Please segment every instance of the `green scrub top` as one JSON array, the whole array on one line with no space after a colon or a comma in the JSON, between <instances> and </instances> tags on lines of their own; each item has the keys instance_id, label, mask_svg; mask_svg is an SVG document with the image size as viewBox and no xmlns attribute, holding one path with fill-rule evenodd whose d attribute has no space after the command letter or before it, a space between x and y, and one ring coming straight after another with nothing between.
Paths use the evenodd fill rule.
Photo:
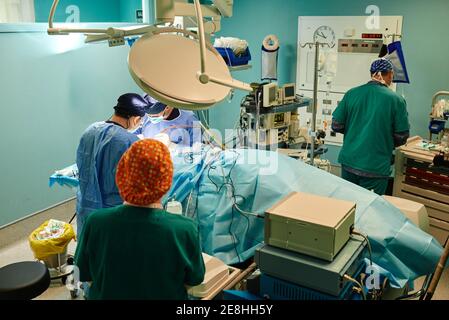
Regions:
<instances>
[{"instance_id":1,"label":"green scrub top","mask_svg":"<svg viewBox=\"0 0 449 320\"><path fill-rule=\"evenodd\" d=\"M88 216L81 234L75 256L75 262L80 270L80 281L93 282L88 294L88 299L125 300L184 300L188 298L187 291L184 285L193 286L201 284L204 278L205 269L201 248L197 223L192 220L182 216L170 214L162 210L127 206L120 206L113 208L100 210L92 213Z\"/></svg>"},{"instance_id":2,"label":"green scrub top","mask_svg":"<svg viewBox=\"0 0 449 320\"><path fill-rule=\"evenodd\" d=\"M391 160L394 147L394 133L407 132L410 128L406 103L405 99L381 83L373 81L348 91L333 114L334 120L345 126L344 143L339 156L339 161L342 165L373 174L388 177L391 173Z\"/></svg>"}]
</instances>

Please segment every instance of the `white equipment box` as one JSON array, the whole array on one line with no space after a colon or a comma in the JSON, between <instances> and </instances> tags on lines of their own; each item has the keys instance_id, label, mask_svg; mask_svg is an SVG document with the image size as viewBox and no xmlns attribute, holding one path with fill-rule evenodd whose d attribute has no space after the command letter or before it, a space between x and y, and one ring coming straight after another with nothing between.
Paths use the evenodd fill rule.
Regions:
<instances>
[{"instance_id":1,"label":"white equipment box","mask_svg":"<svg viewBox=\"0 0 449 320\"><path fill-rule=\"evenodd\" d=\"M351 202L324 197L303 193L293 192L274 206L265 212L265 243L269 245L294 251L329 261L332 261L349 239L351 229L354 225L356 204Z\"/></svg>"}]
</instances>

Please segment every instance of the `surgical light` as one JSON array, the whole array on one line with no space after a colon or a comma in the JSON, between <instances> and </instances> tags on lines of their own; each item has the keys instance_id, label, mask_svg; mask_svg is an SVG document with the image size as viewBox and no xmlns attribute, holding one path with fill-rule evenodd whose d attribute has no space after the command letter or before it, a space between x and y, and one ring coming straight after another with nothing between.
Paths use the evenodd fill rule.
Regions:
<instances>
[{"instance_id":1,"label":"surgical light","mask_svg":"<svg viewBox=\"0 0 449 320\"><path fill-rule=\"evenodd\" d=\"M129 70L132 77L139 86L151 96L168 105L184 109L197 110L206 109L225 100L233 89L248 91L253 91L250 85L233 79L227 65L220 55L210 44L206 44L202 7L199 0L194 0L195 11L198 24L198 35L184 29L168 28L159 28L155 26L121 29L112 28L104 29L69 29L53 27L53 17L59 0L54 0L49 19L48 34L87 33L87 42L106 40L112 41L126 37L138 35L144 35L132 45L128 58ZM225 4L228 9L232 8L232 1L220 2ZM232 15L232 9L227 11L226 15Z\"/></svg>"}]
</instances>

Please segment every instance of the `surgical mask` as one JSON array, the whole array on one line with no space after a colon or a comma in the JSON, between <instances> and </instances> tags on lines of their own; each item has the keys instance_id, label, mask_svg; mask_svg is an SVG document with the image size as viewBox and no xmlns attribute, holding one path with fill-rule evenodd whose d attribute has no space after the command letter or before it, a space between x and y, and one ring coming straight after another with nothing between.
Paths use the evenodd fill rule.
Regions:
<instances>
[{"instance_id":1,"label":"surgical mask","mask_svg":"<svg viewBox=\"0 0 449 320\"><path fill-rule=\"evenodd\" d=\"M393 83L387 84L387 83L384 79L381 73L382 72L378 72L372 76L372 80L376 81L383 84L387 87L391 89L392 89L392 87Z\"/></svg>"},{"instance_id":2,"label":"surgical mask","mask_svg":"<svg viewBox=\"0 0 449 320\"><path fill-rule=\"evenodd\" d=\"M135 133L139 128L139 126L133 128L126 130L131 133Z\"/></svg>"},{"instance_id":3,"label":"surgical mask","mask_svg":"<svg viewBox=\"0 0 449 320\"><path fill-rule=\"evenodd\" d=\"M149 117L149 119L152 124L156 124L160 123L164 120L164 116L160 116L156 117Z\"/></svg>"},{"instance_id":4,"label":"surgical mask","mask_svg":"<svg viewBox=\"0 0 449 320\"><path fill-rule=\"evenodd\" d=\"M130 122L132 121L128 120L128 127L127 131L131 133L135 133L142 125L142 118L140 118L140 119L136 125L134 127L130 128L129 128L130 126Z\"/></svg>"}]
</instances>

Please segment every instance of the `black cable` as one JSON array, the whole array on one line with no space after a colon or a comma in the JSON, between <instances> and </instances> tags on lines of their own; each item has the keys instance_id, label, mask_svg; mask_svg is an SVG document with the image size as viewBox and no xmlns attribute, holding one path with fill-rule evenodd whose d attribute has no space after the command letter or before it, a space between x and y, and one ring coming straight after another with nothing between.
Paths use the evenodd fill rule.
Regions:
<instances>
[{"instance_id":1,"label":"black cable","mask_svg":"<svg viewBox=\"0 0 449 320\"><path fill-rule=\"evenodd\" d=\"M243 216L249 220L248 216L247 215L242 213L243 209L242 211L238 206L237 201L237 197L241 197L245 203L247 199L244 196L238 195L236 193L235 185L231 176L232 172L235 167L240 154L233 150L232 152L234 152L237 156L233 164L230 169L228 174L226 178L229 182L225 183L231 187L231 192L232 192L231 196L233 201L233 206L236 207L237 211ZM264 217L256 214L253 216L260 217Z\"/></svg>"},{"instance_id":2,"label":"black cable","mask_svg":"<svg viewBox=\"0 0 449 320\"><path fill-rule=\"evenodd\" d=\"M74 220L77 214L76 215L76 211L70 220L69 223L69 224L73 224L72 223Z\"/></svg>"},{"instance_id":3,"label":"black cable","mask_svg":"<svg viewBox=\"0 0 449 320\"><path fill-rule=\"evenodd\" d=\"M218 168L211 166L208 171L208 176L209 180L213 183L219 192L226 186L230 187L232 203L231 212L231 224L229 229L229 233L234 237L236 238L235 234L232 232L231 227L234 221L235 215L234 209L246 220L246 227L244 233L245 239L249 240L258 244L263 244L263 242L253 238L248 237L249 230L251 229L251 221L248 214L244 214L243 210L239 208L238 202L237 198L241 198L245 203L247 200L244 196L236 194L236 190L234 182L232 178L232 173L237 164L238 159L240 155L236 151L232 150L236 155L235 161L233 163L227 175L223 175L224 181L220 186L217 185L210 175L210 170ZM238 257L239 255L236 246L235 240L234 242L234 248ZM252 216L259 218L264 218L264 216L255 214Z\"/></svg>"},{"instance_id":4,"label":"black cable","mask_svg":"<svg viewBox=\"0 0 449 320\"><path fill-rule=\"evenodd\" d=\"M229 225L228 232L230 235L232 239L233 245L234 250L238 259L239 263L241 263L241 259L237 248L237 240L235 235L232 231L233 222L234 218L234 208L232 208L231 213L231 221ZM215 170L218 168L210 163L207 173L207 176L209 180L215 186L217 193L219 193L223 185L219 187L219 185L215 183L210 174L211 170Z\"/></svg>"},{"instance_id":5,"label":"black cable","mask_svg":"<svg viewBox=\"0 0 449 320\"><path fill-rule=\"evenodd\" d=\"M233 241L234 250L236 254L239 261L238 263L240 263L242 262L237 248L237 243L236 237L234 233L232 233L232 228L234 217L234 211L232 207L231 214L231 222L229 226L229 230L228 231L231 236L231 237Z\"/></svg>"},{"instance_id":6,"label":"black cable","mask_svg":"<svg viewBox=\"0 0 449 320\"><path fill-rule=\"evenodd\" d=\"M218 185L214 182L210 175L210 171L213 170L217 169L216 168L215 166L210 165L207 173L208 178L216 188L217 193L218 193L220 189Z\"/></svg>"},{"instance_id":7,"label":"black cable","mask_svg":"<svg viewBox=\"0 0 449 320\"><path fill-rule=\"evenodd\" d=\"M210 165L207 174L208 178L211 182L216 188L218 193L221 192L222 188L228 184L231 188L232 195L231 196L233 199L235 205L235 200L234 193L235 195L235 190L234 186L229 184L230 183L224 182L220 185L222 186L218 186L215 182L210 175L210 172L213 168L213 170L217 169L217 167ZM232 238L233 242L234 251L235 251L240 263L241 263L241 259L237 248L237 241L236 236L232 231L232 227L234 220L235 215L234 210L235 210L234 205L231 208L231 223L230 223L228 231ZM230 170L231 172L233 168L234 168L237 160L237 158ZM246 233L248 232L249 224L248 222L247 226L247 230L244 232ZM226 181L227 176L229 176L229 174L226 176L224 176L224 181Z\"/></svg>"},{"instance_id":8,"label":"black cable","mask_svg":"<svg viewBox=\"0 0 449 320\"><path fill-rule=\"evenodd\" d=\"M250 230L251 226L251 221L248 216L244 215L240 213L240 215L241 215L245 218L247 222L247 226L246 230L244 234L245 234L246 239L253 241L251 242L256 242L258 244L264 244L263 240L261 241L258 240L254 238L248 236L248 231ZM233 208L234 210L234 207Z\"/></svg>"},{"instance_id":9,"label":"black cable","mask_svg":"<svg viewBox=\"0 0 449 320\"><path fill-rule=\"evenodd\" d=\"M242 262L237 248L237 243L236 245L237 238L235 234L231 231L234 218L234 206L232 206L231 211L231 221L229 229L229 233L230 233L233 239L233 241L234 249L238 258L240 264ZM222 187L228 183L224 182L218 189L218 192L221 192ZM235 165L237 158L230 170L231 171ZM224 181L226 181L226 177L222 177L224 178ZM211 179L212 183L216 184L212 181ZM229 177L229 174L228 175Z\"/></svg>"},{"instance_id":10,"label":"black cable","mask_svg":"<svg viewBox=\"0 0 449 320\"><path fill-rule=\"evenodd\" d=\"M247 221L246 228L246 229L243 234L247 235L250 228L250 221L249 217L245 216L247 215L242 215L246 220ZM236 209L234 206L233 209ZM239 212L238 209L237 212Z\"/></svg>"},{"instance_id":11,"label":"black cable","mask_svg":"<svg viewBox=\"0 0 449 320\"><path fill-rule=\"evenodd\" d=\"M373 261L372 256L372 250L369 238L368 237L368 236L360 232L356 231L353 229L351 230L351 234L360 236L365 239L363 240L366 241L368 249L370 260L370 265L372 266Z\"/></svg>"},{"instance_id":12,"label":"black cable","mask_svg":"<svg viewBox=\"0 0 449 320\"><path fill-rule=\"evenodd\" d=\"M236 155L235 159L232 164L227 174L223 174L223 181L220 185L215 182L211 176L211 170L215 170L218 168L211 164L208 169L207 174L208 179L215 187L219 194L223 188L227 186L230 189L231 193L230 197L232 201L231 212L231 222L229 226L228 233L230 234L233 241L233 246L240 263L241 259L237 247L237 236L232 231L235 215L234 209L246 220L246 227L243 234L245 238L251 241L259 244L263 244L263 242L253 238L248 237L248 234L251 227L251 221L249 215L243 213L244 211L239 208L237 198L241 198L245 203L247 200L244 196L236 194L236 190L234 182L232 178L232 173L236 166L240 154L234 150L229 150ZM264 218L264 215L251 214L255 217L260 218Z\"/></svg>"},{"instance_id":13,"label":"black cable","mask_svg":"<svg viewBox=\"0 0 449 320\"><path fill-rule=\"evenodd\" d=\"M184 155L184 160L186 163L193 164L194 160L194 156L193 152L189 152L185 154Z\"/></svg>"}]
</instances>

